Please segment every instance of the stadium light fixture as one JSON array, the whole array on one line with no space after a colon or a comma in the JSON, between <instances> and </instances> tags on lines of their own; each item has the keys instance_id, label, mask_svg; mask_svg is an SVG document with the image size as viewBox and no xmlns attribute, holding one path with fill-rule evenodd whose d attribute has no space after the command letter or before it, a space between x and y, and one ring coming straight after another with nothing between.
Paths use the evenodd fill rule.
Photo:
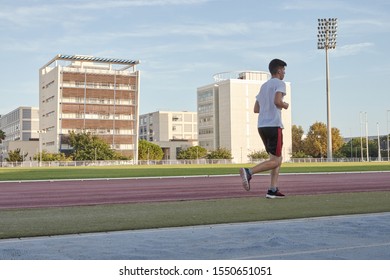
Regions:
<instances>
[{"instance_id":1,"label":"stadium light fixture","mask_svg":"<svg viewBox=\"0 0 390 280\"><path fill-rule=\"evenodd\" d=\"M326 57L326 84L327 106L327 131L328 135L327 144L327 157L328 161L333 161L332 144L331 117L330 106L330 96L329 73L329 68L328 49L336 49L337 27L337 18L326 18L324 19L318 19L318 41L317 43L318 49L324 49Z\"/></svg>"}]
</instances>

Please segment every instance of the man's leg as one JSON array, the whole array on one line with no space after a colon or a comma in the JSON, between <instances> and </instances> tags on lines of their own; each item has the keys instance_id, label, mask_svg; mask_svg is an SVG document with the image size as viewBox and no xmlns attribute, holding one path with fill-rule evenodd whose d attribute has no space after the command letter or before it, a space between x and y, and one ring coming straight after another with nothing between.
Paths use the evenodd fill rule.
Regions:
<instances>
[{"instance_id":1,"label":"man's leg","mask_svg":"<svg viewBox=\"0 0 390 280\"><path fill-rule=\"evenodd\" d=\"M277 162L277 157L274 156L274 158L270 157L270 159L266 161L262 162L250 169L248 168L240 168L240 175L242 179L242 184L245 190L248 191L250 190L250 181L253 175L257 173L265 171L272 170L279 167L280 165L278 161Z\"/></svg>"},{"instance_id":2,"label":"man's leg","mask_svg":"<svg viewBox=\"0 0 390 280\"><path fill-rule=\"evenodd\" d=\"M250 184L249 182L254 174L262 172L271 170L271 188L275 183L275 187L278 181L279 169L282 161L282 157L280 155L283 142L282 137L282 132L281 128L277 127L268 127L264 128L258 128L258 131L266 149L270 156L269 160L267 160L258 164L252 168L241 168L240 173L242 180L243 186L248 192L250 189Z\"/></svg>"},{"instance_id":3,"label":"man's leg","mask_svg":"<svg viewBox=\"0 0 390 280\"><path fill-rule=\"evenodd\" d=\"M266 161L262 162L255 166L251 169L252 174L254 174L270 170L272 170L280 166L280 164L278 160L277 160L278 158L272 155L270 155L270 159Z\"/></svg>"},{"instance_id":4,"label":"man's leg","mask_svg":"<svg viewBox=\"0 0 390 280\"><path fill-rule=\"evenodd\" d=\"M273 155L270 155L271 159L273 157L276 159L273 159L279 163L277 167L271 170L271 187L275 187L275 189L278 185L279 172L282 161L282 157L277 157Z\"/></svg>"},{"instance_id":5,"label":"man's leg","mask_svg":"<svg viewBox=\"0 0 390 280\"><path fill-rule=\"evenodd\" d=\"M273 159L279 163L277 167L271 170L271 174L270 172L271 178L271 184L266 195L266 198L283 198L286 196L280 192L277 186L278 184L279 172L282 161L282 157L277 157L272 155L270 156L275 158Z\"/></svg>"}]
</instances>

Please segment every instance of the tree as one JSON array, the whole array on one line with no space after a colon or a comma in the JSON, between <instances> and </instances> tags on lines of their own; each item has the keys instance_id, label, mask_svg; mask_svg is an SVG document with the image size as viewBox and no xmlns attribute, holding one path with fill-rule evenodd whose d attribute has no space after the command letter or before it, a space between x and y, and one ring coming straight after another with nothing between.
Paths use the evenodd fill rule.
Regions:
<instances>
[{"instance_id":1,"label":"tree","mask_svg":"<svg viewBox=\"0 0 390 280\"><path fill-rule=\"evenodd\" d=\"M309 157L304 153L306 152L300 151L296 152L293 152L291 158L305 158Z\"/></svg>"},{"instance_id":2,"label":"tree","mask_svg":"<svg viewBox=\"0 0 390 280\"><path fill-rule=\"evenodd\" d=\"M344 157L354 157L359 158L363 157L365 161L367 156L367 151L366 138L362 138L362 142L360 138L353 138L353 139L344 144L339 151L341 156ZM369 157L378 157L378 144L377 139L373 139L375 140L369 140L368 143ZM385 156L383 152L381 156ZM362 152L363 150L363 154L362 156Z\"/></svg>"},{"instance_id":3,"label":"tree","mask_svg":"<svg viewBox=\"0 0 390 280\"><path fill-rule=\"evenodd\" d=\"M34 155L33 159L38 161L42 159L42 161L64 161L71 160L71 158L67 158L65 154L63 153L48 153L47 151L43 150L40 155L39 153L35 155Z\"/></svg>"},{"instance_id":4,"label":"tree","mask_svg":"<svg viewBox=\"0 0 390 280\"><path fill-rule=\"evenodd\" d=\"M344 140L341 135L340 130L337 128L333 128L331 129L332 137L332 149L333 153L338 154L338 152L344 144Z\"/></svg>"},{"instance_id":5,"label":"tree","mask_svg":"<svg viewBox=\"0 0 390 280\"><path fill-rule=\"evenodd\" d=\"M219 148L215 150L210 152L207 156L208 159L232 159L232 156L231 151L225 148Z\"/></svg>"},{"instance_id":6,"label":"tree","mask_svg":"<svg viewBox=\"0 0 390 280\"><path fill-rule=\"evenodd\" d=\"M292 125L292 153L301 152L304 150L303 141L304 130L303 130L302 126L300 126Z\"/></svg>"},{"instance_id":7,"label":"tree","mask_svg":"<svg viewBox=\"0 0 390 280\"><path fill-rule=\"evenodd\" d=\"M94 135L89 132L76 133L72 130L69 134L69 138L70 144L73 148L72 156L74 161L94 160L112 160L117 159L121 156L113 150L104 140L100 138L96 135Z\"/></svg>"},{"instance_id":8,"label":"tree","mask_svg":"<svg viewBox=\"0 0 390 280\"><path fill-rule=\"evenodd\" d=\"M178 159L198 159L203 158L207 156L207 149L204 148L199 146L193 146L186 149L182 150L178 153L177 158Z\"/></svg>"},{"instance_id":9,"label":"tree","mask_svg":"<svg viewBox=\"0 0 390 280\"><path fill-rule=\"evenodd\" d=\"M327 157L327 128L325 124L321 122L315 122L310 128L306 138L304 141L304 146L305 146L304 150L306 154L315 157ZM343 146L344 142L342 137L341 137L339 129L335 128L331 128L332 138L332 152L337 153L339 149Z\"/></svg>"},{"instance_id":10,"label":"tree","mask_svg":"<svg viewBox=\"0 0 390 280\"><path fill-rule=\"evenodd\" d=\"M0 143L2 143L2 142L5 138L6 136L4 131L0 130Z\"/></svg>"},{"instance_id":11,"label":"tree","mask_svg":"<svg viewBox=\"0 0 390 280\"><path fill-rule=\"evenodd\" d=\"M138 149L138 159L141 160L162 160L164 153L161 148L161 147L151 142L144 140L139 140Z\"/></svg>"},{"instance_id":12,"label":"tree","mask_svg":"<svg viewBox=\"0 0 390 280\"><path fill-rule=\"evenodd\" d=\"M363 146L365 150L366 144L366 140L364 137L362 142L360 138L353 138L342 146L339 151L340 156L343 157L351 157L360 158L361 156L361 149ZM365 154L364 151L363 154Z\"/></svg>"},{"instance_id":13,"label":"tree","mask_svg":"<svg viewBox=\"0 0 390 280\"><path fill-rule=\"evenodd\" d=\"M327 147L327 128L325 124L320 122L315 122L309 129L309 131L305 140L304 141L304 150L306 154L311 156L314 157L323 157L326 155Z\"/></svg>"},{"instance_id":14,"label":"tree","mask_svg":"<svg viewBox=\"0 0 390 280\"><path fill-rule=\"evenodd\" d=\"M21 151L18 147L17 149L13 151L9 151L8 154L8 158L7 156L6 161L11 162L20 162L24 161L28 154L29 153L21 154Z\"/></svg>"}]
</instances>

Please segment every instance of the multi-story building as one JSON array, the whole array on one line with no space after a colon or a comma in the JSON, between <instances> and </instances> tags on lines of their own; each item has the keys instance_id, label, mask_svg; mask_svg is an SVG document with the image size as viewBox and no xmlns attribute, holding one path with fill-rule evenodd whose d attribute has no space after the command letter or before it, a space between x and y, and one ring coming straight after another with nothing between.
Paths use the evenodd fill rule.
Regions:
<instances>
[{"instance_id":1,"label":"multi-story building","mask_svg":"<svg viewBox=\"0 0 390 280\"><path fill-rule=\"evenodd\" d=\"M1 149L1 155L0 153L1 160L5 159L8 155L8 152L12 150L20 149L23 155L27 154L26 160L33 160L34 155L38 154L38 141L39 137L38 133L39 127L39 108L23 106L5 114L0 117L0 128L5 134L5 138L0 145Z\"/></svg>"},{"instance_id":2,"label":"multi-story building","mask_svg":"<svg viewBox=\"0 0 390 280\"><path fill-rule=\"evenodd\" d=\"M198 126L198 137L199 145L209 150L214 150L218 148L225 148L231 151L234 163L243 163L248 162L248 155L254 152L266 150L258 134L257 125L258 114L253 113L254 104L261 85L267 81L270 77L269 72L249 71L242 71L240 72L225 72L214 75L214 83L197 88ZM291 87L287 81L287 93L284 100L290 104L289 109L282 112L282 118L284 126L283 135L284 135L283 154L284 160L288 160L291 156L292 148L291 125Z\"/></svg>"},{"instance_id":3,"label":"multi-story building","mask_svg":"<svg viewBox=\"0 0 390 280\"><path fill-rule=\"evenodd\" d=\"M39 94L40 126L42 149L52 153L67 152L71 150L68 135L69 131L82 132L90 132L102 138L116 151L137 160L139 95L140 79L140 73L136 70L136 66L140 62L135 60L102 58L89 56L69 55L57 55L40 69L39 78Z\"/></svg>"},{"instance_id":4,"label":"multi-story building","mask_svg":"<svg viewBox=\"0 0 390 280\"><path fill-rule=\"evenodd\" d=\"M156 112L140 115L139 138L152 142L160 146L164 152L164 159L175 159L178 152L182 149L186 149L191 146L197 145L197 112L185 112L158 111Z\"/></svg>"}]
</instances>

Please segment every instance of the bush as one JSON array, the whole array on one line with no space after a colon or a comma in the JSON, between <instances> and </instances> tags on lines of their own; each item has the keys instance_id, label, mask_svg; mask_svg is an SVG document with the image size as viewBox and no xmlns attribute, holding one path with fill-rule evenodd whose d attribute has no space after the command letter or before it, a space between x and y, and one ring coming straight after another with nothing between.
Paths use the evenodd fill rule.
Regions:
<instances>
[{"instance_id":1,"label":"bush","mask_svg":"<svg viewBox=\"0 0 390 280\"><path fill-rule=\"evenodd\" d=\"M265 151L264 150L262 151L255 151L249 154L248 157L251 161L262 160L267 159L269 158L269 154Z\"/></svg>"}]
</instances>

